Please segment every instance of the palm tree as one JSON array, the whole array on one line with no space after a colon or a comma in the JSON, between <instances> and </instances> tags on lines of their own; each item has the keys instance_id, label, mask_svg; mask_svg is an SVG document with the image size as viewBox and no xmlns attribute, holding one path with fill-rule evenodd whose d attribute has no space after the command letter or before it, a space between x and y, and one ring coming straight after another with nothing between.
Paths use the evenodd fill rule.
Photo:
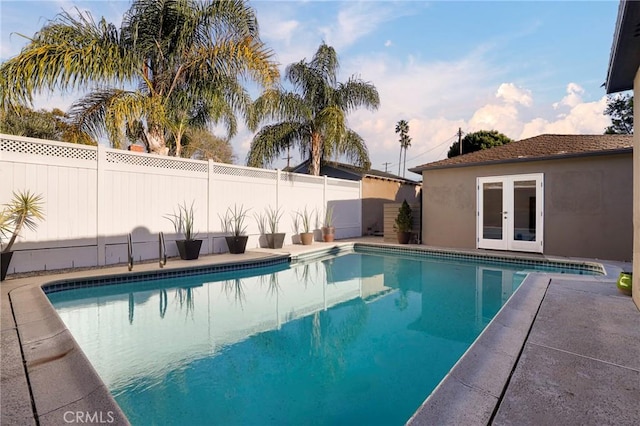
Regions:
<instances>
[{"instance_id":1,"label":"palm tree","mask_svg":"<svg viewBox=\"0 0 640 426\"><path fill-rule=\"evenodd\" d=\"M243 0L135 0L124 16L120 28L102 19L97 23L89 13L77 12L77 17L65 11L37 32L20 54L0 66L0 107L5 108L31 102L33 93L46 89L92 89L89 93L73 105L70 112L75 124L85 132L97 138L106 133L112 145L119 148L124 133L131 140L141 140L150 152L167 155L170 148L179 157L182 147L182 138L189 128L202 128L209 123L224 123L230 136L236 132L236 113L248 113L250 98L240 81L253 80L266 89L279 80L277 64L272 61L272 52L260 41L255 13Z\"/></svg>"},{"instance_id":2,"label":"palm tree","mask_svg":"<svg viewBox=\"0 0 640 426\"><path fill-rule=\"evenodd\" d=\"M400 153L399 168L398 175L400 175L400 167L402 163L402 152L404 148L404 165L406 169L406 149L410 146L411 142L411 138L408 136L409 126L407 121L403 119L398 122L395 129L396 133L400 134L400 137L399 141L401 145ZM404 176L404 168L403 170L403 178Z\"/></svg>"},{"instance_id":3,"label":"palm tree","mask_svg":"<svg viewBox=\"0 0 640 426\"><path fill-rule=\"evenodd\" d=\"M326 158L341 155L347 156L347 160L365 169L370 167L368 151L362 138L355 132L346 126L346 113L362 106L374 111L379 105L379 95L374 85L352 76L344 83L337 82L337 71L339 66L336 51L331 47L322 43L310 62L304 60L289 65L285 72L285 77L297 91L267 90L255 101L253 113L249 122L250 128L255 131L262 121L281 121L275 124L266 125L254 136L247 158L247 165L257 167L263 167L269 164L291 146L297 145L300 150L309 160L309 174L319 175L321 162Z\"/></svg>"}]
</instances>

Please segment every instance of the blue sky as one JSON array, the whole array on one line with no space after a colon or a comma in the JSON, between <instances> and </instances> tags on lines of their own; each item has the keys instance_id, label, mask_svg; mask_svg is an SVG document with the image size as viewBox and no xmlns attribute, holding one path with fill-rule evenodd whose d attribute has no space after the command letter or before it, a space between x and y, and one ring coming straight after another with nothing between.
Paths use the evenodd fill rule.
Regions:
<instances>
[{"instance_id":1,"label":"blue sky","mask_svg":"<svg viewBox=\"0 0 640 426\"><path fill-rule=\"evenodd\" d=\"M348 117L350 126L363 136L369 148L373 168L398 173L399 144L394 125L401 119L409 121L412 143L407 154L407 168L444 158L459 127L465 132L495 129L516 140L544 133L577 134L601 134L609 123L608 117L603 115L606 99L604 87L618 6L618 1L503 1L499 2L477 1L263 1L250 2L257 12L262 38L274 51L282 69L290 63L311 57L322 40L337 49L341 65L340 80L344 81L353 73L373 83L380 93L381 105L377 111L359 110ZM17 54L27 41L12 33L17 32L30 36L63 9L70 10L76 7L118 24L130 3L118 0L74 1L0 1L0 59L5 60ZM37 97L36 107L66 109L78 94L43 93ZM243 164L252 135L243 127L232 141L238 164ZM280 169L286 163L282 160L272 163ZM415 179L419 176L406 171L406 177Z\"/></svg>"}]
</instances>

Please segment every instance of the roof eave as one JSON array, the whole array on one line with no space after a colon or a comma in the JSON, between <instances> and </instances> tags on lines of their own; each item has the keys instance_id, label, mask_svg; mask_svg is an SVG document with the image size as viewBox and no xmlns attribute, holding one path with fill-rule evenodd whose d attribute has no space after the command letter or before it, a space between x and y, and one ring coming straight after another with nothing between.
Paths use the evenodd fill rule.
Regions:
<instances>
[{"instance_id":1,"label":"roof eave","mask_svg":"<svg viewBox=\"0 0 640 426\"><path fill-rule=\"evenodd\" d=\"M607 94L615 93L633 89L633 83L640 64L640 2L634 1L621 1L619 6L617 19L611 51L610 59L605 86Z\"/></svg>"},{"instance_id":2,"label":"roof eave","mask_svg":"<svg viewBox=\"0 0 640 426\"><path fill-rule=\"evenodd\" d=\"M426 171L446 169L468 167L472 167L490 165L496 165L512 163L539 161L545 161L562 159L597 156L608 155L625 154L633 152L633 147L626 147L607 150L585 152L536 157L524 157L508 159L483 161L481 162L465 163L427 167L417 167L411 170L416 173L420 173Z\"/></svg>"},{"instance_id":3,"label":"roof eave","mask_svg":"<svg viewBox=\"0 0 640 426\"><path fill-rule=\"evenodd\" d=\"M405 184L419 185L421 183L420 182L409 180L411 179L401 178L396 178L377 175L366 173L362 176L375 179L386 180L397 182Z\"/></svg>"}]
</instances>

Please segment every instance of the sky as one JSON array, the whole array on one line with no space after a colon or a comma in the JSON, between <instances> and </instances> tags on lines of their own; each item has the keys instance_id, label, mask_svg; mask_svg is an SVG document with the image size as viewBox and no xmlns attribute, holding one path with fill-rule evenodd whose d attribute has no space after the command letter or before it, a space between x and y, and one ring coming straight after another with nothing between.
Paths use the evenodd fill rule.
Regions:
<instances>
[{"instance_id":1,"label":"sky","mask_svg":"<svg viewBox=\"0 0 640 426\"><path fill-rule=\"evenodd\" d=\"M407 151L406 169L446 158L447 150L457 139L458 128L467 133L483 130L496 130L515 140L546 134L602 134L611 121L603 112L606 106L605 82L619 1L283 1L259 0L248 3L256 10L262 40L273 50L282 72L288 64L305 59L309 60L323 41L336 49L340 63L339 81L346 81L352 74L374 84L380 94L380 107L374 111L359 109L348 116L348 126L362 136L369 150L372 168L419 180L420 176L405 169L405 163L400 164L400 143L394 127L401 118L408 122L411 145ZM28 40L15 33L31 36L64 9L89 11L97 19L102 17L118 26L131 2L119 0L74 1L0 0L0 62L17 55ZM35 107L68 109L79 93L46 93L37 95ZM231 141L238 164L244 164L253 134L243 126ZM284 168L287 161L283 158L272 163L271 168ZM292 166L301 160L300 153L292 151Z\"/></svg>"}]
</instances>

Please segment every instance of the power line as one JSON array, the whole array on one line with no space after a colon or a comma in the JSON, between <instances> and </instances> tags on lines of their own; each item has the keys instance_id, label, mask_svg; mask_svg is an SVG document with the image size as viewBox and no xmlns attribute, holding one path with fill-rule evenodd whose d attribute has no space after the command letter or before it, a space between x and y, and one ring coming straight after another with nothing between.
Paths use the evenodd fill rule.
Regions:
<instances>
[{"instance_id":1,"label":"power line","mask_svg":"<svg viewBox=\"0 0 640 426\"><path fill-rule=\"evenodd\" d=\"M409 158L409 161L412 161L432 151L441 146L449 143L450 144L452 139L453 139L457 137L457 133L448 138L442 142L420 153L413 157ZM390 165L395 165L395 162Z\"/></svg>"},{"instance_id":2,"label":"power line","mask_svg":"<svg viewBox=\"0 0 640 426\"><path fill-rule=\"evenodd\" d=\"M388 172L387 167L388 169L388 165L392 164L388 162L386 162L382 164L385 166L385 173Z\"/></svg>"}]
</instances>

